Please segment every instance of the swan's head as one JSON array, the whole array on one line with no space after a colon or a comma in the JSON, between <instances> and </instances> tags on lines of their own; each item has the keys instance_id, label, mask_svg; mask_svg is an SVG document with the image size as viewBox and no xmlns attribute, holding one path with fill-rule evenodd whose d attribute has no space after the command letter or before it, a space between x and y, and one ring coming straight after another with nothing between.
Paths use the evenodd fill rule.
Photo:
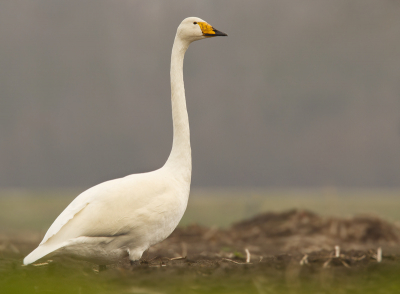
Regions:
<instances>
[{"instance_id":1,"label":"swan's head","mask_svg":"<svg viewBox=\"0 0 400 294\"><path fill-rule=\"evenodd\" d=\"M188 17L182 21L177 30L177 36L184 40L191 42L202 39L211 37L220 36L227 36L227 34L217 30L209 24L203 20L197 17Z\"/></svg>"}]
</instances>

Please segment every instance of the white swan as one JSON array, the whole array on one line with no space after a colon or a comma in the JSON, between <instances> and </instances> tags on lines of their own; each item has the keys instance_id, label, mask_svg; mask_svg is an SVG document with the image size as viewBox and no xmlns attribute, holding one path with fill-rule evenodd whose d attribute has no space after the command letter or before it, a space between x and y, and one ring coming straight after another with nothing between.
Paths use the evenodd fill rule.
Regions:
<instances>
[{"instance_id":1,"label":"white swan","mask_svg":"<svg viewBox=\"0 0 400 294\"><path fill-rule=\"evenodd\" d=\"M191 172L191 152L188 116L186 106L183 76L183 65L184 55L191 42L210 37L227 35L217 30L203 20L195 17L189 17L182 21L178 28L173 46L171 60L171 91L173 126L173 145L169 158L163 167L155 171L146 173L129 175L125 177L108 181L95 186L78 195L58 217L50 227L39 246L24 259L23 263L27 265L45 257L62 254L89 261L102 265L111 264L128 255L131 262L139 260L143 252L153 245L160 242L169 236L179 223L186 209L190 190Z\"/></svg>"}]
</instances>

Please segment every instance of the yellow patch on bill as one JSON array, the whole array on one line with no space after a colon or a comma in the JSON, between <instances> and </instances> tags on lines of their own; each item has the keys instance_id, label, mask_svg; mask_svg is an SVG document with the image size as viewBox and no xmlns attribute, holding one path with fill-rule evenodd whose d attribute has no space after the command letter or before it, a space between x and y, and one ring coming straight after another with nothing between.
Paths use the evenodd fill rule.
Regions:
<instances>
[{"instance_id":1,"label":"yellow patch on bill","mask_svg":"<svg viewBox=\"0 0 400 294\"><path fill-rule=\"evenodd\" d=\"M198 24L200 27L204 35L205 34L215 34L214 30L212 26L205 22L198 22Z\"/></svg>"}]
</instances>

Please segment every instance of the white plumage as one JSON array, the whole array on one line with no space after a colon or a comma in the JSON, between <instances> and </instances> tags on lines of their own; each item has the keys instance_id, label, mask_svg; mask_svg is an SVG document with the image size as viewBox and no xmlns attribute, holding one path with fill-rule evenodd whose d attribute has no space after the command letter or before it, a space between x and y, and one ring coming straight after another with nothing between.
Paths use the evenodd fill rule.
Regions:
<instances>
[{"instance_id":1,"label":"white plumage","mask_svg":"<svg viewBox=\"0 0 400 294\"><path fill-rule=\"evenodd\" d=\"M171 62L171 95L174 137L171 154L163 167L155 171L146 173L129 175L123 178L108 181L95 186L78 195L58 217L50 227L39 246L24 259L24 264L29 264L46 257L63 254L93 262L102 265L111 264L128 255L131 261L139 260L145 250L168 237L176 227L185 212L189 196L191 176L191 155L189 125L187 113L183 80L183 61L185 52L191 42L209 37L227 35L216 30L204 21L195 17L189 17L182 21L178 28L172 51Z\"/></svg>"}]
</instances>

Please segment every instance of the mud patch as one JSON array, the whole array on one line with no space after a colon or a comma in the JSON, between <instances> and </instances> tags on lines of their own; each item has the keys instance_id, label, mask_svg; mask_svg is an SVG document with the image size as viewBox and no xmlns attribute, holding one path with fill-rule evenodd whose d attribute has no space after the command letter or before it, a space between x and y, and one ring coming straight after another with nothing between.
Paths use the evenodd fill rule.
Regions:
<instances>
[{"instance_id":1,"label":"mud patch","mask_svg":"<svg viewBox=\"0 0 400 294\"><path fill-rule=\"evenodd\" d=\"M100 272L98 266L86 262L69 259L64 257L24 267L22 263L22 258L37 246L41 236L29 235L0 236L0 293L7 293L269 293L348 293L400 293L400 283L397 276L400 271L400 230L399 226L376 217L362 216L345 219L341 218L325 218L308 211L293 210L280 213L266 213L235 224L226 229L193 225L177 229L169 238L146 251L138 265L132 266L126 258Z\"/></svg>"}]
</instances>

